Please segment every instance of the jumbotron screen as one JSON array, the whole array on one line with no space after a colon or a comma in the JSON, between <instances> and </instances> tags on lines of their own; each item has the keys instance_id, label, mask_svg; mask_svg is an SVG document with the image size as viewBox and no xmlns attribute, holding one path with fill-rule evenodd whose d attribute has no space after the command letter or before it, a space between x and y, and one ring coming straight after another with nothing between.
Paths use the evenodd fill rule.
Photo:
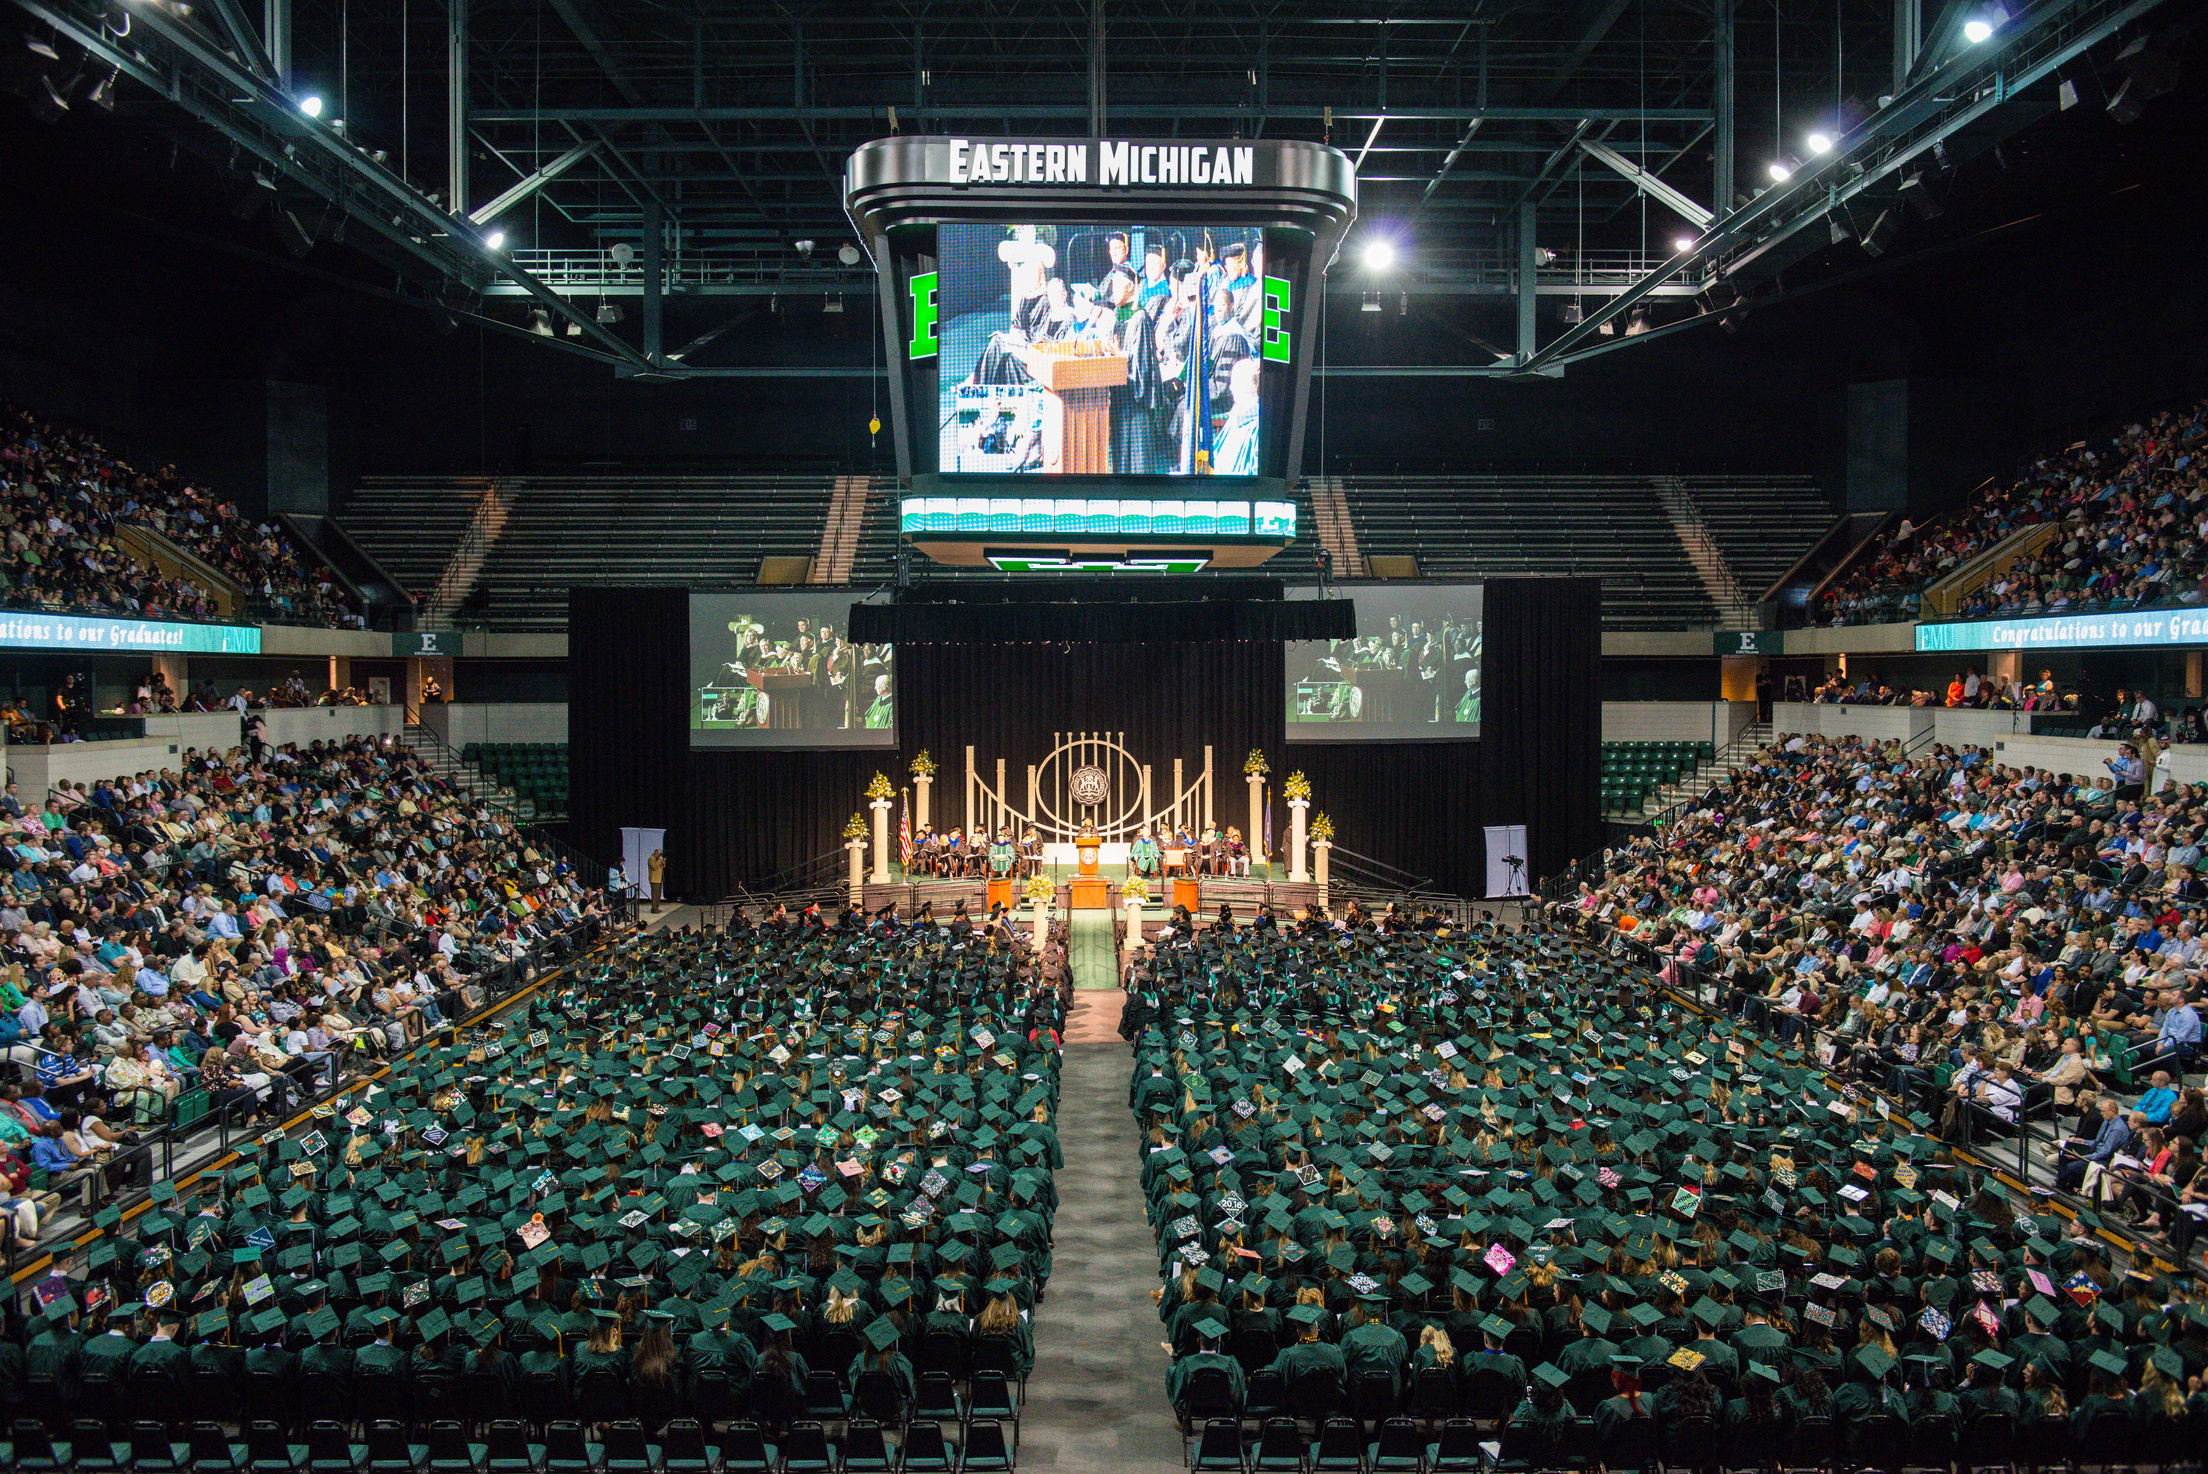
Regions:
<instances>
[{"instance_id":1,"label":"jumbotron screen","mask_svg":"<svg viewBox=\"0 0 2208 1474\"><path fill-rule=\"evenodd\" d=\"M1287 358L1279 326L1286 282L1270 283L1273 332L1269 335L1264 230L1107 222L1093 225L955 224L938 228L937 471L953 475L1258 476L1264 455L1264 362Z\"/></svg>"},{"instance_id":2,"label":"jumbotron screen","mask_svg":"<svg viewBox=\"0 0 2208 1474\"><path fill-rule=\"evenodd\" d=\"M692 747L894 747L896 687L892 646L852 644L844 638L853 599L849 593L765 592L691 594L690 605L690 738Z\"/></svg>"},{"instance_id":3,"label":"jumbotron screen","mask_svg":"<svg viewBox=\"0 0 2208 1474\"><path fill-rule=\"evenodd\" d=\"M1296 642L1285 644L1286 738L1291 742L1462 740L1478 738L1481 718L1483 585L1475 584L1359 585L1349 592L1357 608L1357 638L1349 640Z\"/></svg>"}]
</instances>

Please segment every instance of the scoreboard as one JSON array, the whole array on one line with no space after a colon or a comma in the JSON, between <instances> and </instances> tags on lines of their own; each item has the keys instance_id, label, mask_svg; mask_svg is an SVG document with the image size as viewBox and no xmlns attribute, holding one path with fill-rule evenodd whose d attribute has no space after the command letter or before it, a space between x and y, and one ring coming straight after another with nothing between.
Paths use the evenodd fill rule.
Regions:
<instances>
[{"instance_id":1,"label":"scoreboard","mask_svg":"<svg viewBox=\"0 0 2208 1474\"><path fill-rule=\"evenodd\" d=\"M1197 561L1246 567L1294 538L1294 505L1287 487L1301 461L1322 278L1356 213L1355 168L1338 149L1298 141L895 137L861 146L846 165L846 210L877 267L877 306L891 373L891 417L906 536L939 561L1039 568L1068 553L1154 568L1163 549L1176 569Z\"/></svg>"}]
</instances>

